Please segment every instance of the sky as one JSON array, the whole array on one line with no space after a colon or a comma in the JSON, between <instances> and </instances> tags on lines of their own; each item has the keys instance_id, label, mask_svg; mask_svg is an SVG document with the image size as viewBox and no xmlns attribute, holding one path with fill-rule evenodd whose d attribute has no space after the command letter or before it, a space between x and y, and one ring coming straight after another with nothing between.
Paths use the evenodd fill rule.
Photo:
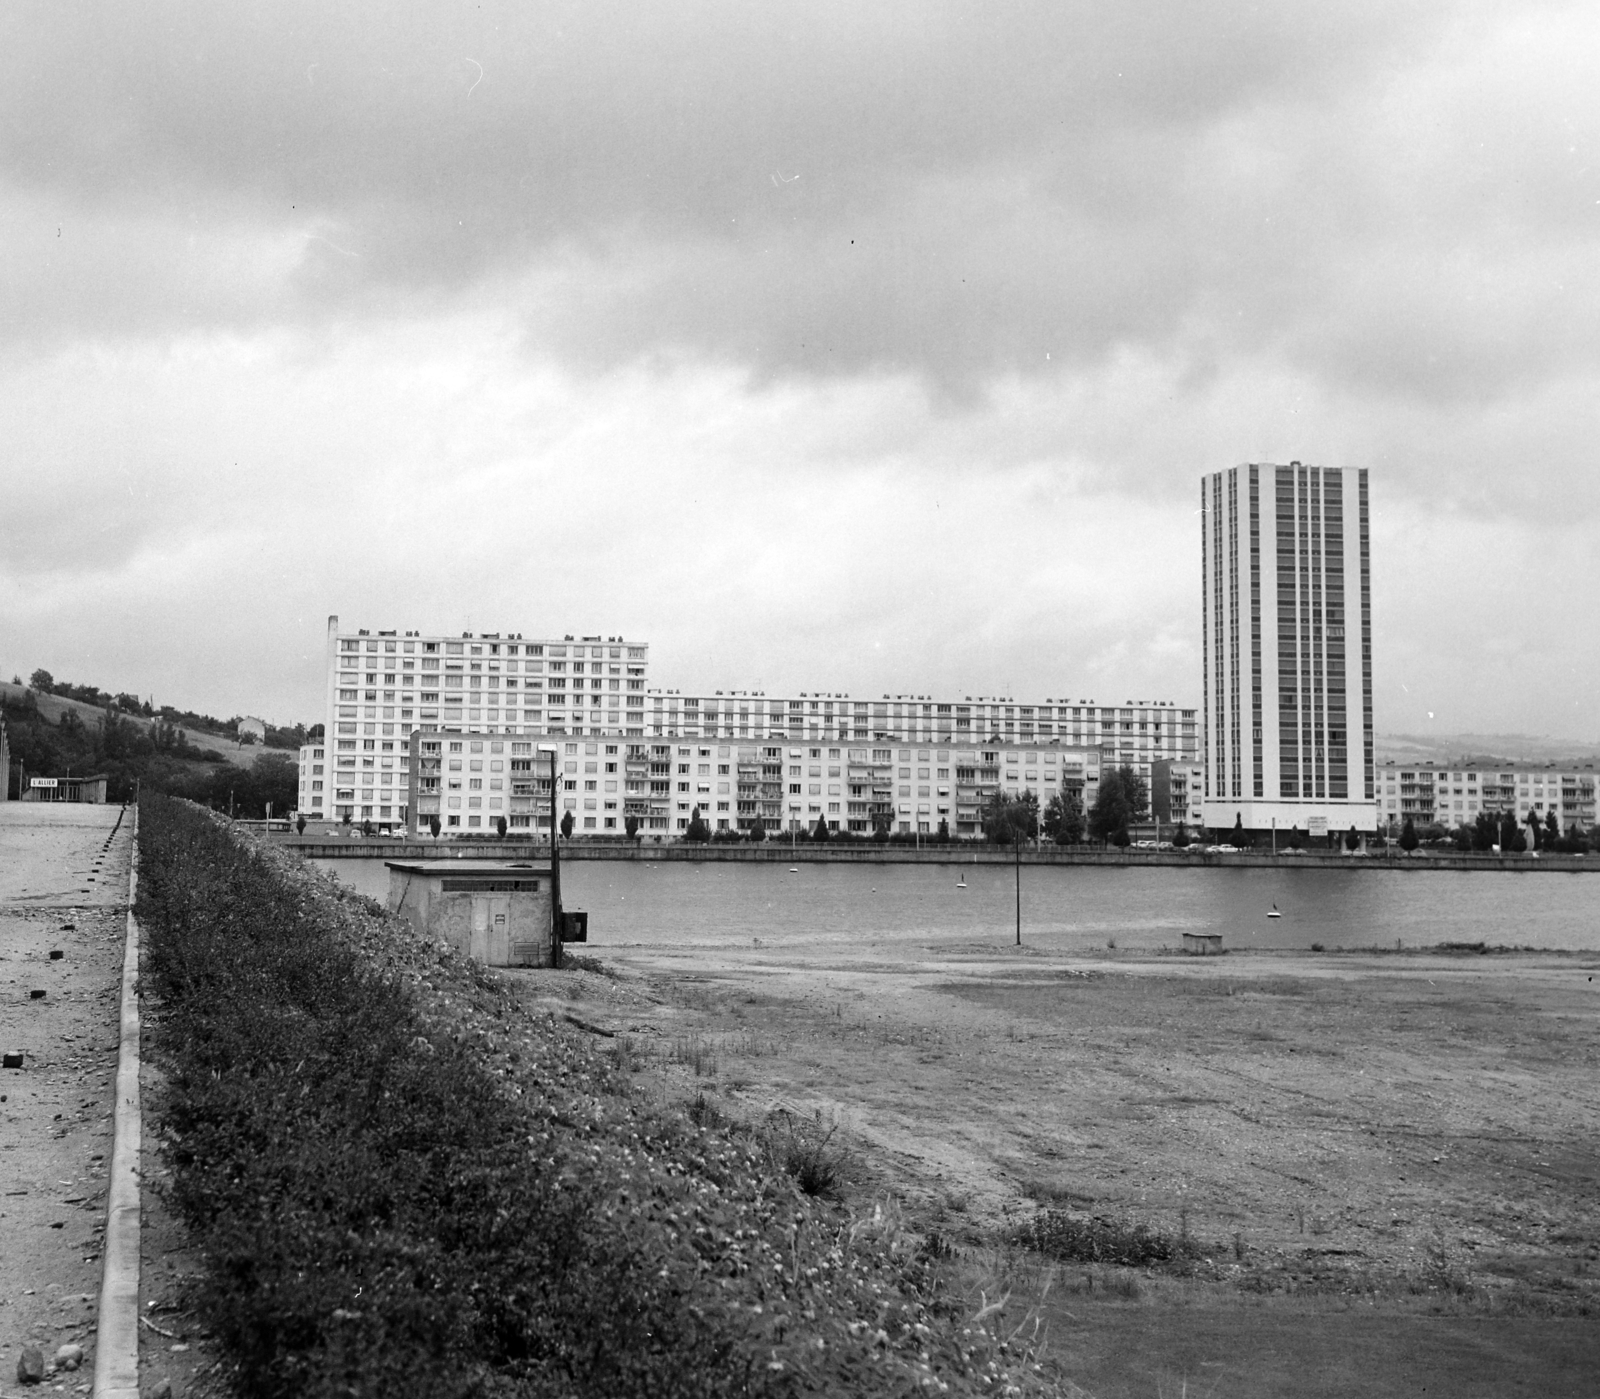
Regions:
<instances>
[{"instance_id":1,"label":"sky","mask_svg":"<svg viewBox=\"0 0 1600 1399\"><path fill-rule=\"evenodd\" d=\"M1247 460L1368 468L1373 499L1374 704L1379 731L1600 736L1600 653L1592 620L1600 554L1600 83L1600 8L1581 4L1353 1L1319 6L994 0L987 4L461 3L75 6L16 0L0 21L0 667L85 681L212 713L320 719L326 616L373 628L620 634L652 643L652 683L677 687L1200 701L1199 479Z\"/></svg>"}]
</instances>

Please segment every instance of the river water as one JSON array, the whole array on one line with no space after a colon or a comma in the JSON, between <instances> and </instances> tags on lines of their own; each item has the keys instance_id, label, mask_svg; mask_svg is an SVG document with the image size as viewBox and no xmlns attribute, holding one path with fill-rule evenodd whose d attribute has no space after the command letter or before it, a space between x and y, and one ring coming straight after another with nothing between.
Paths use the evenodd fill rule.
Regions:
<instances>
[{"instance_id":1,"label":"river water","mask_svg":"<svg viewBox=\"0 0 1600 1399\"><path fill-rule=\"evenodd\" d=\"M1455 941L1560 949L1600 950L1600 878L1582 874L1272 868L1043 866L1022 869L1022 937L1029 945L1068 953L1115 946L1143 951L1180 945L1183 932L1217 932L1230 949L1416 947ZM994 865L902 865L800 864L795 871L780 865L570 861L562 865L563 904L589 911L589 942L596 945L762 943L996 942L1016 937L1016 890L1013 868ZM353 887L382 901L387 897L387 871L379 859L316 860Z\"/></svg>"}]
</instances>

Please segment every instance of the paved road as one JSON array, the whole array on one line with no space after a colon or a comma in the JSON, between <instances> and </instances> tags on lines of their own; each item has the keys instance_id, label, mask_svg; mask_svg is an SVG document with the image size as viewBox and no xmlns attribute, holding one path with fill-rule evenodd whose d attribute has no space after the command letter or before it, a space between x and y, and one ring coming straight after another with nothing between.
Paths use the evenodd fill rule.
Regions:
<instances>
[{"instance_id":1,"label":"paved road","mask_svg":"<svg viewBox=\"0 0 1600 1399\"><path fill-rule=\"evenodd\" d=\"M22 1067L0 1070L0 1396L15 1392L16 1360L24 1344L32 1342L49 1358L60 1344L75 1341L89 1353L82 1371L54 1377L67 1393L87 1386L92 1360L107 1179L112 1147L112 1114L132 818L118 807L0 802L0 1052L23 1055Z\"/></svg>"}]
</instances>

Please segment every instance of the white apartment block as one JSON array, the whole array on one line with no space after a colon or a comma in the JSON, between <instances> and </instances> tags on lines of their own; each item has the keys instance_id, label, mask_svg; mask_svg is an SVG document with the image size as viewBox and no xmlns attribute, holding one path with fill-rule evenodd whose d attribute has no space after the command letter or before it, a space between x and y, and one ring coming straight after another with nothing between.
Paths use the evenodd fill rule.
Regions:
<instances>
[{"instance_id":1,"label":"white apartment block","mask_svg":"<svg viewBox=\"0 0 1600 1399\"><path fill-rule=\"evenodd\" d=\"M555 732L642 733L648 645L602 636L527 641L520 633L479 633L455 636L407 631L341 630L337 616L328 619L325 741L333 801L322 808L331 820L370 821L384 828L407 821L410 735L449 727L496 735Z\"/></svg>"},{"instance_id":2,"label":"white apartment block","mask_svg":"<svg viewBox=\"0 0 1600 1399\"><path fill-rule=\"evenodd\" d=\"M1196 712L1161 701L1127 701L1119 706L1097 706L1093 700L1052 700L1026 704L994 697L945 698L926 695L884 695L881 699L863 700L841 693L808 693L774 698L750 690L687 694L678 691L652 690L647 697L646 734L653 739L688 738L757 739L833 743L882 741L926 745L1056 745L1099 749L1108 765L1130 765L1148 779L1153 760L1196 758Z\"/></svg>"},{"instance_id":3,"label":"white apartment block","mask_svg":"<svg viewBox=\"0 0 1600 1399\"><path fill-rule=\"evenodd\" d=\"M1595 822L1596 776L1594 765L1560 767L1556 765L1441 766L1430 763L1409 765L1386 762L1377 772L1379 804L1385 826L1397 834L1409 816L1417 828L1435 823L1450 828L1473 823L1480 813L1514 812L1520 825L1525 825L1530 812L1542 820L1553 810L1563 833L1573 826L1587 832Z\"/></svg>"},{"instance_id":4,"label":"white apartment block","mask_svg":"<svg viewBox=\"0 0 1600 1399\"><path fill-rule=\"evenodd\" d=\"M300 746L298 760L298 794L297 811L309 819L325 818L331 810L332 792L327 783L324 743L318 742Z\"/></svg>"},{"instance_id":5,"label":"white apartment block","mask_svg":"<svg viewBox=\"0 0 1600 1399\"><path fill-rule=\"evenodd\" d=\"M1250 464L1214 473L1202 480L1203 716L1200 758L1206 771L1201 823L1209 828L1282 829L1375 829L1378 822L1373 753L1368 481L1366 471L1308 467L1294 461L1287 466Z\"/></svg>"},{"instance_id":6,"label":"white apartment block","mask_svg":"<svg viewBox=\"0 0 1600 1399\"><path fill-rule=\"evenodd\" d=\"M1157 700L1102 706L1086 699L1020 704L1011 698L896 695L862 701L837 693L776 697L750 691L684 693L646 688L649 645L613 636L528 640L520 633L424 634L418 631L342 630L335 615L328 621L325 759L324 788L303 791L302 810L331 819L417 828L436 815L444 828L491 830L502 815L510 827L538 826L538 810L514 803L510 767L477 773L481 787L452 790L447 767L437 788L415 789L412 735L448 735L446 742L488 743L478 761L510 764L512 747L559 740L562 766L559 810L572 812L579 831L622 831L630 814L647 833L686 830L694 805L712 829L748 830L758 817L770 832L827 820L841 830L868 831L886 814L898 832L935 832L943 819L953 834L976 834L984 794L1030 784L1044 805L1065 781L1082 784L1092 805L1101 766L1127 764L1149 779L1154 761L1196 759L1196 711Z\"/></svg>"}]
</instances>

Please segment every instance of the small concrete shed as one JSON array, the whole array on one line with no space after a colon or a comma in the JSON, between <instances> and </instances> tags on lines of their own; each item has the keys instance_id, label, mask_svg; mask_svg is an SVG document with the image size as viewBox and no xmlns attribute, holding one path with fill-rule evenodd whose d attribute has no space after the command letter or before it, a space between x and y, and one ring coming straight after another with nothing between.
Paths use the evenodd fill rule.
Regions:
<instances>
[{"instance_id":1,"label":"small concrete shed","mask_svg":"<svg viewBox=\"0 0 1600 1399\"><path fill-rule=\"evenodd\" d=\"M1218 933L1197 933L1185 932L1181 935L1184 954L1202 956L1223 954L1222 935Z\"/></svg>"},{"instance_id":2,"label":"small concrete shed","mask_svg":"<svg viewBox=\"0 0 1600 1399\"><path fill-rule=\"evenodd\" d=\"M483 859L434 859L386 862L390 875L388 909L407 919L418 933L443 942L487 965L506 967L546 967L559 965L551 868L548 862L513 862Z\"/></svg>"}]
</instances>

